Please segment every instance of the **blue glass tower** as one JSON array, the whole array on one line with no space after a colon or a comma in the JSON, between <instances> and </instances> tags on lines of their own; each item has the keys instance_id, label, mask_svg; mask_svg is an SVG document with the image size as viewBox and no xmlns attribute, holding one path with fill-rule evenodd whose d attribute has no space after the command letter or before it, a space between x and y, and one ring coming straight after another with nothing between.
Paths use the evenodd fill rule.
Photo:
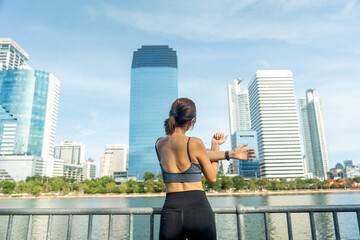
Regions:
<instances>
[{"instance_id":1,"label":"blue glass tower","mask_svg":"<svg viewBox=\"0 0 360 240\"><path fill-rule=\"evenodd\" d=\"M130 118L129 143L129 161L128 176L134 176L138 179L143 179L143 174L148 171L158 174L160 170L154 146L157 139L165 134L164 128L163 124L168 115L172 102L178 97L178 84L177 61L176 51L169 47L161 46L143 46L134 52L131 70Z\"/></svg>"},{"instance_id":2,"label":"blue glass tower","mask_svg":"<svg viewBox=\"0 0 360 240\"><path fill-rule=\"evenodd\" d=\"M59 82L52 74L41 71L28 69L15 69L11 70L0 71L0 155L30 155L46 157L52 156L55 134L58 98L59 90Z\"/></svg>"},{"instance_id":3,"label":"blue glass tower","mask_svg":"<svg viewBox=\"0 0 360 240\"><path fill-rule=\"evenodd\" d=\"M255 149L255 152L258 153L258 148L257 135L256 131L250 130L247 131L244 130L240 131L236 131L232 136L232 149L236 149L235 148L240 145L247 144L249 145L245 148ZM239 162L238 163L239 174L246 178L260 177L260 169L259 160L260 159L256 158L255 159L251 161L241 160L235 160Z\"/></svg>"}]
</instances>

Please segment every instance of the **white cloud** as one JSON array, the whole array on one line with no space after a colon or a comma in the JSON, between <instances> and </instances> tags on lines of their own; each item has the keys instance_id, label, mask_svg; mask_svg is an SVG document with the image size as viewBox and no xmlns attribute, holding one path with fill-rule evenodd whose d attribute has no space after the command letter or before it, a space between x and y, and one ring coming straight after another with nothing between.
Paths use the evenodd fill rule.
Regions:
<instances>
[{"instance_id":1,"label":"white cloud","mask_svg":"<svg viewBox=\"0 0 360 240\"><path fill-rule=\"evenodd\" d=\"M221 1L214 5L201 2L206 6L193 5L190 14L185 10L174 10L170 8L153 11L129 10L112 6L105 6L104 11L106 16L121 24L130 25L140 30L154 34L171 35L190 40L209 42L215 41L223 41L245 39L270 39L283 41L300 44L307 43L311 40L326 39L331 42L334 37L339 35L350 34L360 27L353 25L347 28L343 28L336 20L330 18L334 11L328 13L325 4L320 5L307 2L300 5L294 1L287 1L280 4L276 4L272 1L266 1L259 3L252 9L246 9L256 1L248 1L244 4L236 5L237 1ZM290 9L300 9L305 6L309 8L314 5L322 8L318 13L310 16L305 12L299 12L295 11L290 14L282 10L283 8ZM340 6L342 5L333 3L332 5ZM179 9L184 9L184 5ZM353 6L355 3L348 5ZM196 14L192 13L197 10Z\"/></svg>"}]
</instances>

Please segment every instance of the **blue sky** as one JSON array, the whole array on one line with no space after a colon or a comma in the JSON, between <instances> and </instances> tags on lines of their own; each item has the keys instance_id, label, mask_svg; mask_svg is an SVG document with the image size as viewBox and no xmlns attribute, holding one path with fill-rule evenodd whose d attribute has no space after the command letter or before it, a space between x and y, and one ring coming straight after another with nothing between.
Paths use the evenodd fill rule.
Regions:
<instances>
[{"instance_id":1,"label":"blue sky","mask_svg":"<svg viewBox=\"0 0 360 240\"><path fill-rule=\"evenodd\" d=\"M86 155L98 161L106 144L128 144L130 76L132 53L143 45L157 44L168 45L177 51L179 66L179 95L193 99L197 105L198 117L196 125L190 134L202 138L207 145L213 133L219 131L229 133L229 124L226 86L236 78L244 78L244 89L257 70L276 69L289 69L293 72L296 98L304 97L307 88L315 88L317 94L322 100L326 131L332 165L345 159L351 159L356 163L360 163L360 148L358 141L360 134L360 2L356 0L293 0L252 0L144 1L86 0L81 1L9 0L0 0L0 37L12 37L30 56L32 68L54 73L61 82L61 91L56 140L74 140L86 144Z\"/></svg>"}]
</instances>

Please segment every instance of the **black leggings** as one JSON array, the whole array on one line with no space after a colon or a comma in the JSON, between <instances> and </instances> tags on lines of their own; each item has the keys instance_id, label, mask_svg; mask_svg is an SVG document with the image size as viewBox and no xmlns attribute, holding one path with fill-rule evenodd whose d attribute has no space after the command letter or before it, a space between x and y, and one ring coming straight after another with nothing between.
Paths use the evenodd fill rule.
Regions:
<instances>
[{"instance_id":1,"label":"black leggings","mask_svg":"<svg viewBox=\"0 0 360 240\"><path fill-rule=\"evenodd\" d=\"M166 199L161 214L159 240L185 240L186 238L190 240L216 240L216 229L214 215L211 207L207 199L204 191L198 190L192 191L166 193Z\"/></svg>"}]
</instances>

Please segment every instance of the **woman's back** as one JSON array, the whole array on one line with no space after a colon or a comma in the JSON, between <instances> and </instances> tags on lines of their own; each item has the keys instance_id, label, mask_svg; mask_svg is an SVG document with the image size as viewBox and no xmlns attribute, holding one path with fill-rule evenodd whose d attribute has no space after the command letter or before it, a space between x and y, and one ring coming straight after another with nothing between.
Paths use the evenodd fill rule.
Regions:
<instances>
[{"instance_id":1,"label":"woman's back","mask_svg":"<svg viewBox=\"0 0 360 240\"><path fill-rule=\"evenodd\" d=\"M196 141L196 138L190 138L184 135L173 134L173 135L159 139L156 145L160 163L162 169L164 180L166 184L167 192L171 192L195 190L203 190L201 182L201 168L195 156L196 154L196 147L193 142Z\"/></svg>"}]
</instances>

